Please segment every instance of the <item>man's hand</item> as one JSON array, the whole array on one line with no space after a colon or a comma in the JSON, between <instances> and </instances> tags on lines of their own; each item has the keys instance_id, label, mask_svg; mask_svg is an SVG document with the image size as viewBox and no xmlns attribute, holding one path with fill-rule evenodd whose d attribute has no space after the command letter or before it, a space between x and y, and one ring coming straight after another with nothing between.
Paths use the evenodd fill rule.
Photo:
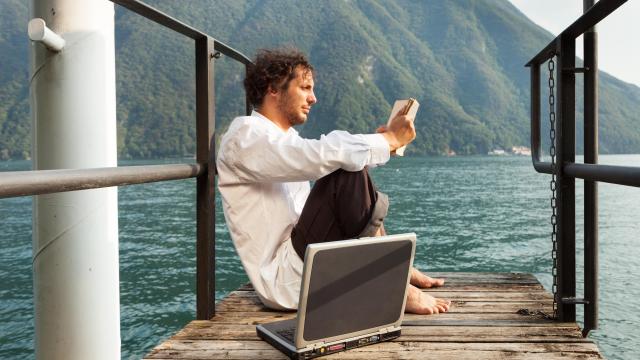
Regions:
<instances>
[{"instance_id":1,"label":"man's hand","mask_svg":"<svg viewBox=\"0 0 640 360\"><path fill-rule=\"evenodd\" d=\"M389 144L390 150L392 152L401 147L406 145L415 139L416 135L414 124L414 118L406 115L399 115L392 119L392 120L388 127L384 126L380 126L376 131L377 133L381 133L385 138Z\"/></svg>"}]
</instances>

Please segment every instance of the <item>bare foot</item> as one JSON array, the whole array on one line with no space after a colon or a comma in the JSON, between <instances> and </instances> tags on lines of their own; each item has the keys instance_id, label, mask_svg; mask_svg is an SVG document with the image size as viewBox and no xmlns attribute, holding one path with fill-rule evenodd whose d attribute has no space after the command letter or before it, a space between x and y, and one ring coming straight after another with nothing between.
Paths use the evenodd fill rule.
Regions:
<instances>
[{"instance_id":1,"label":"bare foot","mask_svg":"<svg viewBox=\"0 0 640 360\"><path fill-rule=\"evenodd\" d=\"M422 273L414 267L411 270L411 274L410 283L420 288L427 288L443 286L444 284L444 279L440 279L432 278ZM381 224L374 236L378 237L386 235L386 231L383 224Z\"/></svg>"},{"instance_id":2,"label":"bare foot","mask_svg":"<svg viewBox=\"0 0 640 360\"><path fill-rule=\"evenodd\" d=\"M447 312L450 308L451 302L448 300L436 298L422 291L413 285L409 285L408 289L406 306L405 308L405 312L417 314L429 315Z\"/></svg>"},{"instance_id":3,"label":"bare foot","mask_svg":"<svg viewBox=\"0 0 640 360\"><path fill-rule=\"evenodd\" d=\"M428 276L422 273L414 267L411 270L411 274L410 283L415 286L419 288L427 288L443 286L444 284L444 279L435 279Z\"/></svg>"}]
</instances>

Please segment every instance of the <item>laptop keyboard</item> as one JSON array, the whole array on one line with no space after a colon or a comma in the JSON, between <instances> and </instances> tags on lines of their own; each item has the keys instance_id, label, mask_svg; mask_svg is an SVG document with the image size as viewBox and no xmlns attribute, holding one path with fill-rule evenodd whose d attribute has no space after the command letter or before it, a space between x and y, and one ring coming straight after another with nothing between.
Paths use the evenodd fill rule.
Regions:
<instances>
[{"instance_id":1,"label":"laptop keyboard","mask_svg":"<svg viewBox=\"0 0 640 360\"><path fill-rule=\"evenodd\" d=\"M290 329L285 329L277 331L278 334L284 338L288 340L292 343L294 342L294 336L295 328L288 328Z\"/></svg>"}]
</instances>

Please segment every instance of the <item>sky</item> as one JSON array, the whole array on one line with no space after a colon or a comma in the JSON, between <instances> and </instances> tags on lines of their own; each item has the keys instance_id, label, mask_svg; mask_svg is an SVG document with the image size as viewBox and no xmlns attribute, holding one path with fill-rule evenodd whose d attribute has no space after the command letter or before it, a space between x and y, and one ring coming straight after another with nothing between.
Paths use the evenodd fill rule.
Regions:
<instances>
[{"instance_id":1,"label":"sky","mask_svg":"<svg viewBox=\"0 0 640 360\"><path fill-rule=\"evenodd\" d=\"M640 0L629 0L597 25L599 52L599 68L624 81L640 86ZM510 0L516 7L534 22L554 34L558 34L576 20L583 12L583 0ZM576 42L576 54L582 58L582 36Z\"/></svg>"}]
</instances>

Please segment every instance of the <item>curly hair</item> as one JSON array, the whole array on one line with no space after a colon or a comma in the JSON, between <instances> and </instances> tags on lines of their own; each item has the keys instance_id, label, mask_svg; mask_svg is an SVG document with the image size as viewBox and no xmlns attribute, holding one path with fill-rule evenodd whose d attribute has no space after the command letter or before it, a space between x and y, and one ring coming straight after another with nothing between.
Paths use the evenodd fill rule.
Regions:
<instances>
[{"instance_id":1,"label":"curly hair","mask_svg":"<svg viewBox=\"0 0 640 360\"><path fill-rule=\"evenodd\" d=\"M248 66L246 77L244 81L245 90L249 101L254 108L260 107L269 88L285 90L291 81L297 75L295 71L298 67L302 67L304 71L309 71L313 72L313 67L303 53L294 48L282 48L278 49L262 49L258 50L253 66Z\"/></svg>"}]
</instances>

